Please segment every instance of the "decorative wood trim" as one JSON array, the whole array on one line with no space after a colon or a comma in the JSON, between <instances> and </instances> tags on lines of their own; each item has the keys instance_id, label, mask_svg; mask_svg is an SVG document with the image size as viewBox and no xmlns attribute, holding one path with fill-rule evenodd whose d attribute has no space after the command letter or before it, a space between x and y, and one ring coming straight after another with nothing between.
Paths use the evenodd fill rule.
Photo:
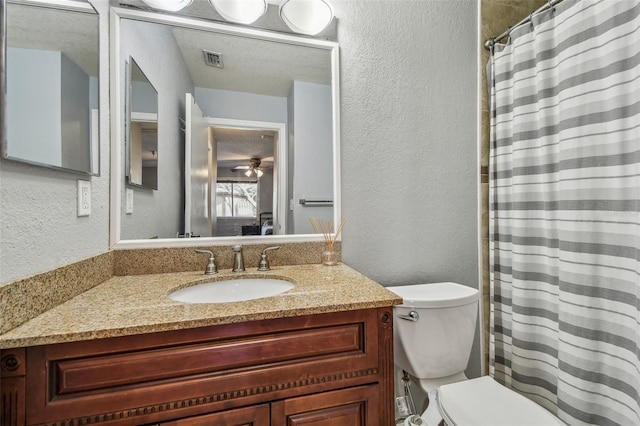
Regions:
<instances>
[{"instance_id":1,"label":"decorative wood trim","mask_svg":"<svg viewBox=\"0 0 640 426\"><path fill-rule=\"evenodd\" d=\"M191 398L156 404L119 411L66 419L45 423L48 426L65 426L91 424L95 424L133 418L161 412L166 412L200 405L211 404L259 394L265 394L284 390L316 385L369 376L377 377L379 372L377 368L367 369L313 377L283 383L247 388L228 392L224 392Z\"/></svg>"},{"instance_id":2,"label":"decorative wood trim","mask_svg":"<svg viewBox=\"0 0 640 426\"><path fill-rule=\"evenodd\" d=\"M0 351L0 426L21 426L25 424L26 386L26 377L25 348L18 348L16 349L8 349Z\"/></svg>"},{"instance_id":3,"label":"decorative wood trim","mask_svg":"<svg viewBox=\"0 0 640 426\"><path fill-rule=\"evenodd\" d=\"M380 397L379 412L381 425L390 425L394 424L395 412L393 403L394 399L394 359L393 322L392 307L386 308L378 308L378 316L380 320L380 325L378 328L378 342L380 378L379 387Z\"/></svg>"},{"instance_id":4,"label":"decorative wood trim","mask_svg":"<svg viewBox=\"0 0 640 426\"><path fill-rule=\"evenodd\" d=\"M25 377L11 377L7 378L2 378L2 384L0 392L0 425L5 426L22 426L26 424L25 417L25 408L26 394Z\"/></svg>"},{"instance_id":5,"label":"decorative wood trim","mask_svg":"<svg viewBox=\"0 0 640 426\"><path fill-rule=\"evenodd\" d=\"M252 406L235 409L225 410L220 412L212 413L166 422L162 422L160 426L209 426L213 425L220 426L236 426L240 425L249 426L270 426L270 404L261 404L263 405Z\"/></svg>"},{"instance_id":6,"label":"decorative wood trim","mask_svg":"<svg viewBox=\"0 0 640 426\"><path fill-rule=\"evenodd\" d=\"M16 349L9 349L0 351L0 377L5 378L23 376L26 374L25 357L25 348L18 348Z\"/></svg>"}]
</instances>

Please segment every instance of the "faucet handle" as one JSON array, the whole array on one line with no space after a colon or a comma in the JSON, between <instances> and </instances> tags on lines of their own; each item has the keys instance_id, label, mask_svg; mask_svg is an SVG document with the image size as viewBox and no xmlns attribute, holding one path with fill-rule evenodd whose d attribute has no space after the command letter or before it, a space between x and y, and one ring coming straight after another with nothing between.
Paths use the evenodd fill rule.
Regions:
<instances>
[{"instance_id":1,"label":"faucet handle","mask_svg":"<svg viewBox=\"0 0 640 426\"><path fill-rule=\"evenodd\" d=\"M242 245L238 244L237 244L232 247L232 249L234 253L234 262L232 271L235 272L245 272L243 252L242 249L243 249Z\"/></svg>"},{"instance_id":2,"label":"faucet handle","mask_svg":"<svg viewBox=\"0 0 640 426\"><path fill-rule=\"evenodd\" d=\"M259 263L258 271L269 271L270 269L269 263L267 257L267 253L268 251L277 250L281 247L278 246L273 246L275 247L269 247L264 249L262 253L260 262Z\"/></svg>"},{"instance_id":3,"label":"faucet handle","mask_svg":"<svg viewBox=\"0 0 640 426\"><path fill-rule=\"evenodd\" d=\"M214 254L210 251L206 250L195 249L196 253L208 254L209 256L209 261L204 273L204 274L209 275L213 275L218 273L217 268L215 262Z\"/></svg>"}]
</instances>

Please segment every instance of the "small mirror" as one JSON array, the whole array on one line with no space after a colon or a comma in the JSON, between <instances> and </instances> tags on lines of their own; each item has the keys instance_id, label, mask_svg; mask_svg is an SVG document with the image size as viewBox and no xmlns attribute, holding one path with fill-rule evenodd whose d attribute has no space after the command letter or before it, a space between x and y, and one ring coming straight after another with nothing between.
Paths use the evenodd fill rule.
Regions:
<instances>
[{"instance_id":1,"label":"small mirror","mask_svg":"<svg viewBox=\"0 0 640 426\"><path fill-rule=\"evenodd\" d=\"M134 59L130 56L128 71L127 129L128 161L128 184L158 190L158 94L156 90Z\"/></svg>"},{"instance_id":2,"label":"small mirror","mask_svg":"<svg viewBox=\"0 0 640 426\"><path fill-rule=\"evenodd\" d=\"M68 2L63 5L12 2L6 4L5 65L6 90L2 152L3 158L54 168L95 175L99 174L98 51L98 15L89 3Z\"/></svg>"}]
</instances>

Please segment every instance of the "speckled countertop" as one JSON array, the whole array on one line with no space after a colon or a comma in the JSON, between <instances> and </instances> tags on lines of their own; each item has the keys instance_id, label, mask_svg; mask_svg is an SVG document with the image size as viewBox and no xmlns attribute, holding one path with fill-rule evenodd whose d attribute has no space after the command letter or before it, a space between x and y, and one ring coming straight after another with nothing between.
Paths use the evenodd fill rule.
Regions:
<instances>
[{"instance_id":1,"label":"speckled countertop","mask_svg":"<svg viewBox=\"0 0 640 426\"><path fill-rule=\"evenodd\" d=\"M266 273L259 272L233 273L225 269L215 276L206 276L201 272L183 272L145 275L115 276L66 302L53 308L0 336L0 348L10 348L86 340L257 320L388 306L401 303L401 298L365 276L343 264L331 267L313 264L309 265L279 266ZM256 278L260 277L285 279L295 284L295 288L276 296L240 302L190 304L174 301L166 296L174 290L195 283L232 278Z\"/></svg>"}]
</instances>

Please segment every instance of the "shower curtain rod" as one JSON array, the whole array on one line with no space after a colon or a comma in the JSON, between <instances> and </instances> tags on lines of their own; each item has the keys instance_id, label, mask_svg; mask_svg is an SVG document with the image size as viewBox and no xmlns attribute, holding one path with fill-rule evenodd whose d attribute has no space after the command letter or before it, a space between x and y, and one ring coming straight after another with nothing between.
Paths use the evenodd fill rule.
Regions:
<instances>
[{"instance_id":1,"label":"shower curtain rod","mask_svg":"<svg viewBox=\"0 0 640 426\"><path fill-rule=\"evenodd\" d=\"M513 26L510 27L502 33L500 35L487 39L484 44L485 49L490 51L497 41L499 41L505 37L510 35L513 30L531 21L532 17L554 7L558 4L564 0L548 0L547 4L544 5L532 12L525 18Z\"/></svg>"}]
</instances>

